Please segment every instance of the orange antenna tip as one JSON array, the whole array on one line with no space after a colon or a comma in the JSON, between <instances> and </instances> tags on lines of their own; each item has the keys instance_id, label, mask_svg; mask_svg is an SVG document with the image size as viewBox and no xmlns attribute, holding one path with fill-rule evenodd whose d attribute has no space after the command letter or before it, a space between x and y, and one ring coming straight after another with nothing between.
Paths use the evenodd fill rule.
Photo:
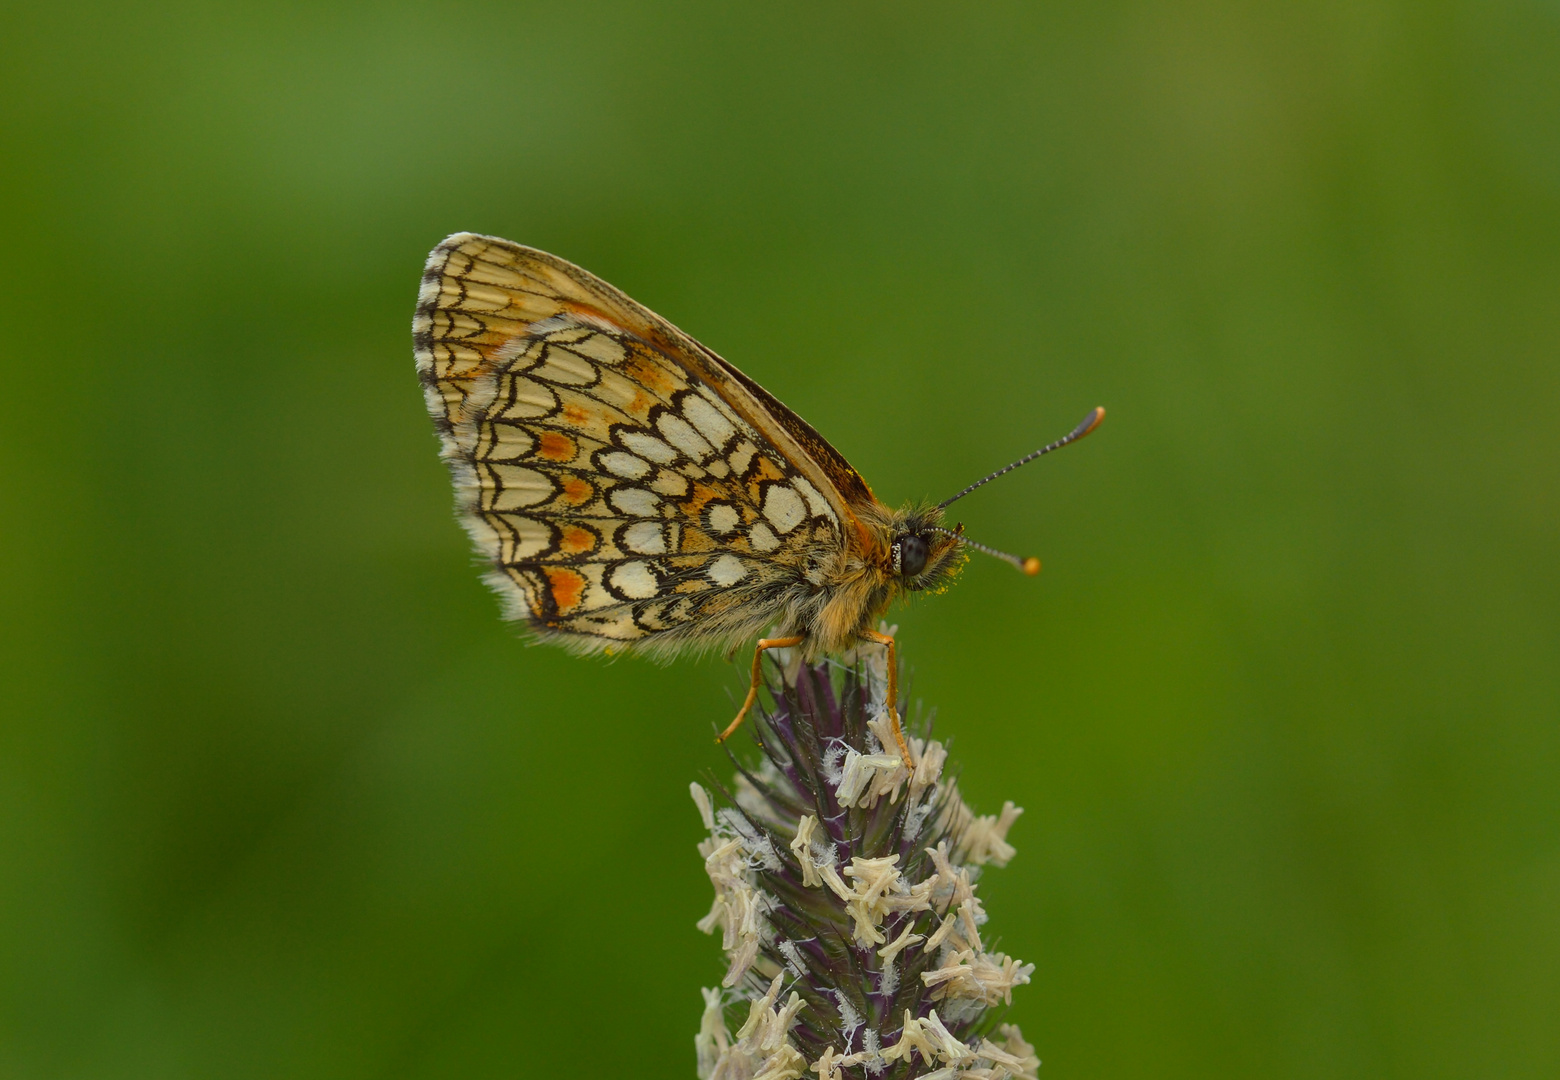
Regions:
<instances>
[{"instance_id":1,"label":"orange antenna tip","mask_svg":"<svg viewBox=\"0 0 1560 1080\"><path fill-rule=\"evenodd\" d=\"M964 535L962 522L954 530L933 526L928 531L938 533L961 543L968 547L1003 560L1026 574L1033 576L1039 572L1040 562L1036 557L1022 558L971 540Z\"/></svg>"},{"instance_id":2,"label":"orange antenna tip","mask_svg":"<svg viewBox=\"0 0 1560 1080\"><path fill-rule=\"evenodd\" d=\"M1091 415L1080 428L1075 438L1080 438L1090 433L1097 428L1104 418L1106 411L1104 407L1096 407Z\"/></svg>"}]
</instances>

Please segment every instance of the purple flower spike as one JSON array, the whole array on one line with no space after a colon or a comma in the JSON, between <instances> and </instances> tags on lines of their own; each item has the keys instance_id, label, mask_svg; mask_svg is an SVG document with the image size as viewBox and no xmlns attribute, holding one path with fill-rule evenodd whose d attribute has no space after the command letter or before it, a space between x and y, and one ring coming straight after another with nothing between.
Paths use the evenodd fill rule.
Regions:
<instances>
[{"instance_id":1,"label":"purple flower spike","mask_svg":"<svg viewBox=\"0 0 1560 1080\"><path fill-rule=\"evenodd\" d=\"M997 1006L1009 1005L1013 988L1028 982L1034 967L985 948L981 929L987 917L974 891L982 865L1003 866L1015 854L1005 835L1022 810L1007 802L998 816L977 817L945 774L947 751L927 733L909 739L914 770L906 768L895 746L886 707L886 661L882 649L867 648L815 667L801 664L783 650L769 651L773 710L757 710L752 728L763 755L753 769L740 766L730 789L717 786L719 803L698 783L690 789L710 836L698 846L715 891L715 903L698 926L708 934L720 930L729 965L721 987L703 990L706 1008L696 1041L699 1080L856 1080L1033 1080L1040 1063L1015 1025L997 1025Z\"/></svg>"}]
</instances>

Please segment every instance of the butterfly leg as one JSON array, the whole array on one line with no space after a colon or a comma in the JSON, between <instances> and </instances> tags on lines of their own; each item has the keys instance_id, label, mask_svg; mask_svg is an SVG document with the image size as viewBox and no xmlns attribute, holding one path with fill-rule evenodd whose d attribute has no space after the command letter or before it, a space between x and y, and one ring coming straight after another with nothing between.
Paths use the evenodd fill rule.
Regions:
<instances>
[{"instance_id":1,"label":"butterfly leg","mask_svg":"<svg viewBox=\"0 0 1560 1080\"><path fill-rule=\"evenodd\" d=\"M761 656L767 649L795 646L804 640L803 635L789 637L759 640L755 651L752 668L751 684L744 701L736 717L717 738L717 743L724 742L740 725L756 701L759 688L762 684L761 667Z\"/></svg>"},{"instance_id":2,"label":"butterfly leg","mask_svg":"<svg viewBox=\"0 0 1560 1080\"><path fill-rule=\"evenodd\" d=\"M897 660L895 639L890 635L868 630L863 632L862 637L866 640L887 646L887 686L886 699L893 732L905 768L913 773L915 767L907 743L904 737L897 710Z\"/></svg>"}]
</instances>

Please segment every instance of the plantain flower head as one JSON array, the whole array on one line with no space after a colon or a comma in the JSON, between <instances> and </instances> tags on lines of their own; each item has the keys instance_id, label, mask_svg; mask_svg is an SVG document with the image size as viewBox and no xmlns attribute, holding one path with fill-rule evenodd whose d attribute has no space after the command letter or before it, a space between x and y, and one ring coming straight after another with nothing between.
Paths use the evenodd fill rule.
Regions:
<instances>
[{"instance_id":1,"label":"plantain flower head","mask_svg":"<svg viewBox=\"0 0 1560 1080\"><path fill-rule=\"evenodd\" d=\"M779 649L768 652L772 710L758 709L753 730L762 752L755 768L740 766L730 787L692 785L691 792L709 836L698 847L716 896L699 929L720 936L728 965L720 986L703 990L705 1007L696 1045L699 1080L1033 1080L1040 1063L1016 1026L998 1023L1015 987L1028 983L1034 968L988 947L987 915L975 891L982 866L1003 866L1015 855L1006 835L1022 811L1009 801L996 816L977 816L946 772L947 750L930 736L908 738L914 769L907 768L897 751L887 711L885 650L866 646L835 661L809 666Z\"/></svg>"}]
</instances>

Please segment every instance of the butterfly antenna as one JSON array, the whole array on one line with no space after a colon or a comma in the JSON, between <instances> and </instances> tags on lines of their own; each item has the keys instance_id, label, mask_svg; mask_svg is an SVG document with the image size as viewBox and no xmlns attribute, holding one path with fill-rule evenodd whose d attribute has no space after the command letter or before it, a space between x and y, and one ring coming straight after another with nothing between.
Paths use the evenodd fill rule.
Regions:
<instances>
[{"instance_id":1,"label":"butterfly antenna","mask_svg":"<svg viewBox=\"0 0 1560 1080\"><path fill-rule=\"evenodd\" d=\"M963 526L961 523L954 531L939 527L933 527L929 530L952 538L969 547L1007 562L1014 566L1026 575L1033 576L1039 573L1041 566L1040 560L1034 556L1022 558L973 541L963 535Z\"/></svg>"},{"instance_id":2,"label":"butterfly antenna","mask_svg":"<svg viewBox=\"0 0 1560 1080\"><path fill-rule=\"evenodd\" d=\"M1067 435L984 477L938 505L941 510L987 483L1042 456L1083 438L1099 426L1105 414L1104 407L1096 407L1074 430ZM1016 561L1014 557L984 548L969 541L964 541L972 546L1011 561Z\"/></svg>"}]
</instances>

